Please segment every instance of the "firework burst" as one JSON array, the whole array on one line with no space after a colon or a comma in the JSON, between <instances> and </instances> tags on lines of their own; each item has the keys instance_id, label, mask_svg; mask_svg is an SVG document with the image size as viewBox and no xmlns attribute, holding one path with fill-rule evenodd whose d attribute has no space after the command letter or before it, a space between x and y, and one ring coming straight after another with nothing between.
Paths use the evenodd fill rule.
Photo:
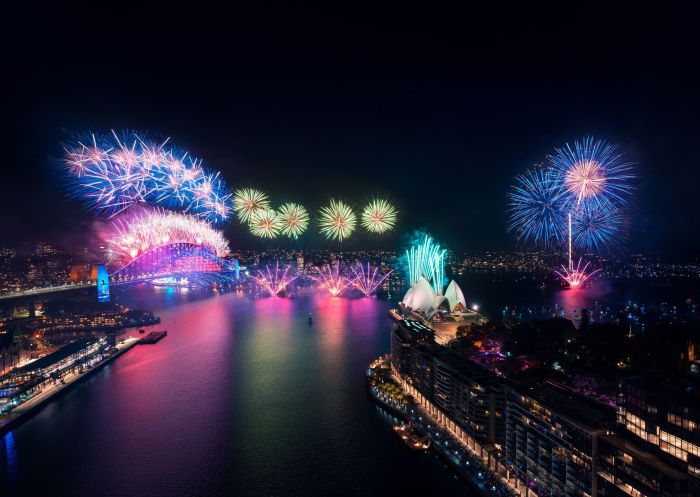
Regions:
<instances>
[{"instance_id":1,"label":"firework burst","mask_svg":"<svg viewBox=\"0 0 700 497\"><path fill-rule=\"evenodd\" d=\"M559 242L564 238L566 220L565 213L569 198L566 190L553 172L543 168L538 168L516 178L516 183L509 194L509 204L510 218L508 230L516 232L519 240L527 239L546 245Z\"/></svg>"},{"instance_id":2,"label":"firework burst","mask_svg":"<svg viewBox=\"0 0 700 497\"><path fill-rule=\"evenodd\" d=\"M379 287L385 281L389 278L393 271L390 270L382 275L378 266L372 269L368 261L366 269L361 263L351 268L355 276L351 283L366 296L372 295Z\"/></svg>"},{"instance_id":3,"label":"firework burst","mask_svg":"<svg viewBox=\"0 0 700 497\"><path fill-rule=\"evenodd\" d=\"M589 250L598 249L621 243L620 237L623 225L623 216L618 207L612 204L606 205L599 203L582 205L572 213L572 242L574 246Z\"/></svg>"},{"instance_id":4,"label":"firework burst","mask_svg":"<svg viewBox=\"0 0 700 497\"><path fill-rule=\"evenodd\" d=\"M304 233L308 226L309 222L309 216L307 210L301 205L293 203L286 203L279 207L277 216L281 225L281 232L282 234L291 238L297 238Z\"/></svg>"},{"instance_id":5,"label":"firework burst","mask_svg":"<svg viewBox=\"0 0 700 497\"><path fill-rule=\"evenodd\" d=\"M221 232L212 228L209 224L195 217L179 213L155 211L149 212L129 219L120 219L113 223L113 234L108 240L111 260L115 262L120 261L126 263L157 247L175 243L187 243L204 247L220 258L230 253L228 243Z\"/></svg>"},{"instance_id":6,"label":"firework burst","mask_svg":"<svg viewBox=\"0 0 700 497\"><path fill-rule=\"evenodd\" d=\"M348 279L340 273L340 265L337 261L334 268L329 265L325 266L319 270L318 275L315 279L320 283L321 287L327 289L332 296L339 296L352 284L352 280Z\"/></svg>"},{"instance_id":7,"label":"firework burst","mask_svg":"<svg viewBox=\"0 0 700 497\"><path fill-rule=\"evenodd\" d=\"M275 210L271 209L257 209L250 219L249 224L250 231L253 235L264 238L275 238L279 233L283 226Z\"/></svg>"},{"instance_id":8,"label":"firework burst","mask_svg":"<svg viewBox=\"0 0 700 497\"><path fill-rule=\"evenodd\" d=\"M109 135L93 135L65 147L64 163L71 183L71 193L85 202L89 208L106 217L110 218L138 204L183 211L210 222L221 222L231 216L231 210L228 205L231 195L218 173L209 172L202 167L202 162L183 151L168 145L168 140L158 143L147 141L134 132L113 132Z\"/></svg>"},{"instance_id":9,"label":"firework burst","mask_svg":"<svg viewBox=\"0 0 700 497\"><path fill-rule=\"evenodd\" d=\"M321 208L319 221L320 231L326 238L341 241L351 236L355 229L356 223L356 216L351 207L343 202L332 199L328 205Z\"/></svg>"},{"instance_id":10,"label":"firework burst","mask_svg":"<svg viewBox=\"0 0 700 497\"><path fill-rule=\"evenodd\" d=\"M257 211L262 210L270 209L270 203L266 194L259 190L251 188L242 188L234 191L233 200L233 208L242 224L250 221Z\"/></svg>"},{"instance_id":11,"label":"firework burst","mask_svg":"<svg viewBox=\"0 0 700 497\"><path fill-rule=\"evenodd\" d=\"M363 209L361 217L361 223L363 227L371 233L382 234L392 229L396 223L397 217L397 212L394 206L384 199L374 199Z\"/></svg>"},{"instance_id":12,"label":"firework burst","mask_svg":"<svg viewBox=\"0 0 700 497\"><path fill-rule=\"evenodd\" d=\"M633 189L630 182L635 178L632 168L634 164L628 160L619 150L619 146L591 137L587 137L580 141L576 141L571 147L568 143L562 148L556 150L556 154L549 158L553 168L560 177L566 189L573 198L577 207L586 202L592 203L626 204Z\"/></svg>"},{"instance_id":13,"label":"firework burst","mask_svg":"<svg viewBox=\"0 0 700 497\"><path fill-rule=\"evenodd\" d=\"M283 294L287 291L288 287L298 276L289 276L288 273L291 266L286 266L284 270L280 272L279 263L277 260L274 271L271 270L270 265L266 266L265 271L258 270L258 276L254 278L257 282L267 289L271 295L275 295L279 296Z\"/></svg>"},{"instance_id":14,"label":"firework burst","mask_svg":"<svg viewBox=\"0 0 700 497\"><path fill-rule=\"evenodd\" d=\"M561 279L565 283L572 289L576 289L582 287L586 281L590 280L594 275L601 271L597 269L589 272L588 269L590 262L585 263L582 268L582 259L579 259L576 266L567 267L563 265L561 267L561 271L554 271Z\"/></svg>"}]
</instances>

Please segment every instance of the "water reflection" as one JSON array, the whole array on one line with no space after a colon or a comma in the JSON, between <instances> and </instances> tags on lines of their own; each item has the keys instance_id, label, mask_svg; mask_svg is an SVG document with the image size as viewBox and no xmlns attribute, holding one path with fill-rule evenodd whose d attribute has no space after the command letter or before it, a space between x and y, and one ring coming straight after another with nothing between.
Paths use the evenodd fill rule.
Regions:
<instances>
[{"instance_id":1,"label":"water reflection","mask_svg":"<svg viewBox=\"0 0 700 497\"><path fill-rule=\"evenodd\" d=\"M1 442L0 489L16 482L17 495L46 495L49 480L52 495L100 496L281 495L377 495L383 493L439 492L443 496L464 495L464 488L439 463L408 452L366 397L363 374L368 363L389 350L388 303L379 299L335 299L319 295L299 296L293 299L266 298L256 299L236 293L182 292L135 287L117 292L115 299L129 306L152 309L163 318L157 329L168 329L169 335L155 346L138 346L26 422ZM405 474L426 474L419 482L405 478ZM310 312L315 319L310 327L306 318Z\"/></svg>"}]
</instances>

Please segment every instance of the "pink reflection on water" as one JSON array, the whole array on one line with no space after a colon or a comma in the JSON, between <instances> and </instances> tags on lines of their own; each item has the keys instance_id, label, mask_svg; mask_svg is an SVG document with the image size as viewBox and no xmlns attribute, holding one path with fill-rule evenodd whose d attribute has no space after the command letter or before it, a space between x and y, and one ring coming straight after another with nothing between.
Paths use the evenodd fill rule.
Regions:
<instances>
[{"instance_id":1,"label":"pink reflection on water","mask_svg":"<svg viewBox=\"0 0 700 497\"><path fill-rule=\"evenodd\" d=\"M589 312L593 310L596 305L605 295L611 291L609 282L603 279L597 279L591 286L581 287L574 290L568 289L559 291L554 294L554 299L556 303L560 305L564 313L565 317L574 321L574 325L578 328L580 324L580 309L587 308Z\"/></svg>"},{"instance_id":2,"label":"pink reflection on water","mask_svg":"<svg viewBox=\"0 0 700 497\"><path fill-rule=\"evenodd\" d=\"M146 328L146 333L155 330L168 330L168 335L155 345L137 345L113 364L114 373L112 381L117 404L128 407L129 424L153 425L153 437L159 436L159 417L166 415L176 418L184 416L182 406L197 405L202 397L215 398L226 394L227 382L217 381L201 381L202 378L214 378L212 371L220 372L231 368L229 352L235 334L234 325L229 315L227 304L233 294L158 310L162 323ZM222 415L217 404L201 405L203 417L217 418ZM163 409L164 405L170 406L166 413Z\"/></svg>"}]
</instances>

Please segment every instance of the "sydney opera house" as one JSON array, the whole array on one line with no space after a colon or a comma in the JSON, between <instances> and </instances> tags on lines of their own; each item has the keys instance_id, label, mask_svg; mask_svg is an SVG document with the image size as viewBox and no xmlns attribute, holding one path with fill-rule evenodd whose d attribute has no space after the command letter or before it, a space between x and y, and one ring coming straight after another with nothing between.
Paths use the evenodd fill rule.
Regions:
<instances>
[{"instance_id":1,"label":"sydney opera house","mask_svg":"<svg viewBox=\"0 0 700 497\"><path fill-rule=\"evenodd\" d=\"M453 338L459 326L483 321L483 316L468 306L462 290L454 280L450 282L443 295L442 291L436 292L427 279L421 276L415 284L408 290L399 306L404 316L421 321L435 331L436 342L447 341Z\"/></svg>"}]
</instances>

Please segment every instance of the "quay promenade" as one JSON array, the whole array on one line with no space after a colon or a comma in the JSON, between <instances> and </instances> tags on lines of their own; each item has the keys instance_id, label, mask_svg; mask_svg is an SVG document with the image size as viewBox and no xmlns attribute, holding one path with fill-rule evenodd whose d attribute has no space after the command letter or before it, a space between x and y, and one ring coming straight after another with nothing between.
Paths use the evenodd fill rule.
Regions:
<instances>
[{"instance_id":1,"label":"quay promenade","mask_svg":"<svg viewBox=\"0 0 700 497\"><path fill-rule=\"evenodd\" d=\"M380 375L385 380L391 381L400 386L411 400L404 406L399 404L394 400L383 395L381 391L370 384L369 393L376 402L391 413L407 423L412 423L419 427L431 439L431 448L456 472L458 476L483 497L512 497L520 495L519 491L505 478L488 466L490 462L476 446L467 444L447 426L442 423L431 413L418 403L391 373L387 363L380 359L371 364L368 371L368 381L370 383L373 375Z\"/></svg>"},{"instance_id":2,"label":"quay promenade","mask_svg":"<svg viewBox=\"0 0 700 497\"><path fill-rule=\"evenodd\" d=\"M126 352L139 343L138 338L128 338L122 343L118 343L116 346L117 351L92 367L81 372L70 372L63 376L61 381L57 381L53 383L45 382L41 392L33 396L29 399L13 409L7 414L0 417L0 435L3 435L14 428L33 415L41 408L53 399L66 392L75 385L111 362L118 357Z\"/></svg>"}]
</instances>

